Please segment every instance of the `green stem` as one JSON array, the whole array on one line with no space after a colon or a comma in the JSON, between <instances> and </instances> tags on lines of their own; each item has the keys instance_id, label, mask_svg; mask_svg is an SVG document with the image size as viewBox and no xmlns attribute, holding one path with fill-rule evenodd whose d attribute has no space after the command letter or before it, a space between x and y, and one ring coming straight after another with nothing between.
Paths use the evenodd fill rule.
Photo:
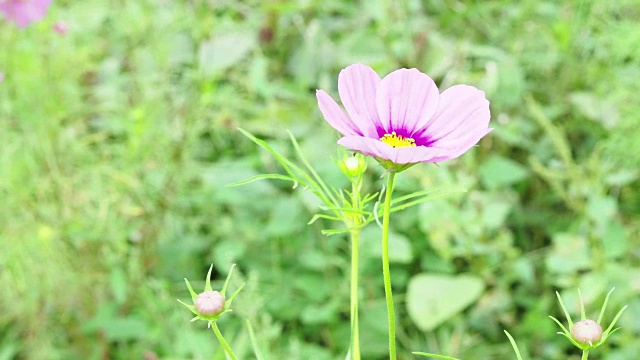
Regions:
<instances>
[{"instance_id":1,"label":"green stem","mask_svg":"<svg viewBox=\"0 0 640 360\"><path fill-rule=\"evenodd\" d=\"M352 218L352 230L350 231L351 239L351 290L350 294L351 298L351 331L352 337L350 353L352 360L360 360L361 357L360 352L358 315L359 287L358 283L359 275L359 267L358 262L360 226L361 218L359 214L354 214ZM360 206L360 189L357 183L352 181L352 207L354 210L358 210Z\"/></svg>"},{"instance_id":2,"label":"green stem","mask_svg":"<svg viewBox=\"0 0 640 360\"><path fill-rule=\"evenodd\" d=\"M389 246L388 242L389 232L389 222L391 203L395 174L392 170L389 174L385 198L383 217L382 244L382 253L383 273L386 301L388 314L389 332L389 350L390 360L396 360L395 324L395 317L390 275L389 260Z\"/></svg>"},{"instance_id":3,"label":"green stem","mask_svg":"<svg viewBox=\"0 0 640 360\"><path fill-rule=\"evenodd\" d=\"M358 257L358 248L359 230L353 230L351 233L351 246L352 250L351 259L351 330L352 336L351 359L354 360L360 360L359 328L358 321L358 278L359 274Z\"/></svg>"},{"instance_id":4,"label":"green stem","mask_svg":"<svg viewBox=\"0 0 640 360\"><path fill-rule=\"evenodd\" d=\"M588 358L589 350L583 350L582 360L587 360Z\"/></svg>"},{"instance_id":5,"label":"green stem","mask_svg":"<svg viewBox=\"0 0 640 360\"><path fill-rule=\"evenodd\" d=\"M211 323L213 330L218 340L232 360L238 360L238 359L235 354L226 341L220 331L215 321Z\"/></svg>"}]
</instances>

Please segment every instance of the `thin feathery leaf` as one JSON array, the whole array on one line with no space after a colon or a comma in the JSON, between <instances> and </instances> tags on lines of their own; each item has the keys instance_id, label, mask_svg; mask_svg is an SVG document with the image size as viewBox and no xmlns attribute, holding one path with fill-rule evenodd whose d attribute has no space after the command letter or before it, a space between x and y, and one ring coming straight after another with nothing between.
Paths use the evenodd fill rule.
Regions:
<instances>
[{"instance_id":1,"label":"thin feathery leaf","mask_svg":"<svg viewBox=\"0 0 640 360\"><path fill-rule=\"evenodd\" d=\"M365 215L369 214L369 212L357 209L350 208L344 207L321 207L322 210L328 210L340 212L344 212L354 214Z\"/></svg>"},{"instance_id":2,"label":"thin feathery leaf","mask_svg":"<svg viewBox=\"0 0 640 360\"><path fill-rule=\"evenodd\" d=\"M226 184L225 187L234 187L243 185L251 183L259 180L268 179L275 179L289 181L293 182L292 188L295 189L299 186L299 181L296 179L286 175L276 174L259 174L261 175L256 175L244 180L237 181L232 183Z\"/></svg>"},{"instance_id":3,"label":"thin feathery leaf","mask_svg":"<svg viewBox=\"0 0 640 360\"><path fill-rule=\"evenodd\" d=\"M392 205L400 203L414 198L423 196L427 195L431 195L441 193L447 193L466 192L466 189L455 189L445 188L443 189L437 189L425 190L419 191L392 199L391 203Z\"/></svg>"},{"instance_id":4,"label":"thin feathery leaf","mask_svg":"<svg viewBox=\"0 0 640 360\"><path fill-rule=\"evenodd\" d=\"M445 360L461 360L459 359L447 356L434 354L422 352L412 352L412 354L421 356L428 357Z\"/></svg>"},{"instance_id":5,"label":"thin feathery leaf","mask_svg":"<svg viewBox=\"0 0 640 360\"><path fill-rule=\"evenodd\" d=\"M512 347L516 353L518 360L522 360L522 358L518 347L514 339L513 338L510 334L510 333L505 330L504 331L504 332L508 338L512 346Z\"/></svg>"},{"instance_id":6,"label":"thin feathery leaf","mask_svg":"<svg viewBox=\"0 0 640 360\"><path fill-rule=\"evenodd\" d=\"M213 289L212 290L210 279L213 267L213 264L211 264L210 268L209 268L205 282L205 286L204 291L212 291ZM224 296L224 293L221 294Z\"/></svg>"},{"instance_id":7,"label":"thin feathery leaf","mask_svg":"<svg viewBox=\"0 0 640 360\"><path fill-rule=\"evenodd\" d=\"M562 333L559 334L565 337L575 346L581 349L584 349L585 346L577 343L577 341L570 336L570 335Z\"/></svg>"},{"instance_id":8,"label":"thin feathery leaf","mask_svg":"<svg viewBox=\"0 0 640 360\"><path fill-rule=\"evenodd\" d=\"M415 200L407 202L397 205L393 206L393 201L390 211L392 213L406 209L413 206L418 205L424 202L432 200L439 198L444 197L458 191L446 191L448 192L430 193L425 195ZM380 211L379 207L377 211ZM410 197L409 199L414 197ZM380 214L377 215L380 216Z\"/></svg>"},{"instance_id":9,"label":"thin feathery leaf","mask_svg":"<svg viewBox=\"0 0 640 360\"><path fill-rule=\"evenodd\" d=\"M563 331L566 335L567 334L569 333L562 323L559 320L552 316L547 316L550 318L559 325L559 326Z\"/></svg>"},{"instance_id":10,"label":"thin feathery leaf","mask_svg":"<svg viewBox=\"0 0 640 360\"><path fill-rule=\"evenodd\" d=\"M307 224L307 225L311 225L312 224L319 219L325 219L335 221L341 221L343 220L339 218L334 216L322 214L315 214L309 221Z\"/></svg>"},{"instance_id":11,"label":"thin feathery leaf","mask_svg":"<svg viewBox=\"0 0 640 360\"><path fill-rule=\"evenodd\" d=\"M184 302L179 299L176 300L179 302L190 310L193 314L198 315L200 315L199 314L193 305L190 305Z\"/></svg>"},{"instance_id":12,"label":"thin feathery leaf","mask_svg":"<svg viewBox=\"0 0 640 360\"><path fill-rule=\"evenodd\" d=\"M570 316L559 293L559 292L556 291L556 295L559 301L561 307L565 315L569 325L569 329L573 327L573 321L572 321Z\"/></svg>"},{"instance_id":13,"label":"thin feathery leaf","mask_svg":"<svg viewBox=\"0 0 640 360\"><path fill-rule=\"evenodd\" d=\"M417 200L416 200L402 204L403 205L392 206L390 210L390 213L392 213L406 209L416 205L418 205L427 201L442 197L446 194L442 194L438 195L426 196Z\"/></svg>"},{"instance_id":14,"label":"thin feathery leaf","mask_svg":"<svg viewBox=\"0 0 640 360\"><path fill-rule=\"evenodd\" d=\"M368 222L364 222L355 226L352 225L348 227L340 228L335 228L323 229L321 230L321 234L328 236L347 233L352 232L350 231L360 230L366 226Z\"/></svg>"},{"instance_id":15,"label":"thin feathery leaf","mask_svg":"<svg viewBox=\"0 0 640 360\"><path fill-rule=\"evenodd\" d=\"M233 270L236 265L235 263L233 264L232 264L226 279L223 286L222 291L221 289L220 293L223 297L225 296L227 287L232 274Z\"/></svg>"},{"instance_id":16,"label":"thin feathery leaf","mask_svg":"<svg viewBox=\"0 0 640 360\"><path fill-rule=\"evenodd\" d=\"M323 190L313 179L308 173L274 149L266 142L257 138L243 129L239 128L237 129L259 146L271 153L280 164L288 175L292 178L296 179L305 189L310 188L313 193L325 203L329 205L334 203L326 195Z\"/></svg>"},{"instance_id":17,"label":"thin feathery leaf","mask_svg":"<svg viewBox=\"0 0 640 360\"><path fill-rule=\"evenodd\" d=\"M601 308L599 315L597 319L597 323L600 324L601 324L602 319L606 310L606 309L610 296L615 289L615 287L613 287L608 293L605 298L603 305Z\"/></svg>"},{"instance_id":18,"label":"thin feathery leaf","mask_svg":"<svg viewBox=\"0 0 640 360\"><path fill-rule=\"evenodd\" d=\"M332 186L332 191L337 198L343 202L348 202L348 197L351 197L351 193L347 190L343 189L336 189L336 188ZM344 195L347 194L347 196Z\"/></svg>"},{"instance_id":19,"label":"thin feathery leaf","mask_svg":"<svg viewBox=\"0 0 640 360\"><path fill-rule=\"evenodd\" d=\"M378 192L374 193L366 195L362 201L362 203L367 203L376 198L377 196L378 198Z\"/></svg>"},{"instance_id":20,"label":"thin feathery leaf","mask_svg":"<svg viewBox=\"0 0 640 360\"><path fill-rule=\"evenodd\" d=\"M237 128L240 132L260 147L266 150L274 156L288 174L295 178L294 173L291 168L296 166L291 161L287 159L277 151L269 145L266 141L259 139L253 135L242 128Z\"/></svg>"},{"instance_id":21,"label":"thin feathery leaf","mask_svg":"<svg viewBox=\"0 0 640 360\"><path fill-rule=\"evenodd\" d=\"M377 202L374 205L373 213L375 220L375 221L382 230L383 226L379 218L379 212L378 210L380 202L379 201L375 201Z\"/></svg>"},{"instance_id":22,"label":"thin feathery leaf","mask_svg":"<svg viewBox=\"0 0 640 360\"><path fill-rule=\"evenodd\" d=\"M585 320L586 319L585 308L582 294L579 288L578 287L578 291L580 303L581 316L581 320Z\"/></svg>"},{"instance_id":23,"label":"thin feathery leaf","mask_svg":"<svg viewBox=\"0 0 640 360\"><path fill-rule=\"evenodd\" d=\"M188 279L184 278L186 284L188 288L190 294L192 298L192 300L194 303L197 297L197 294L193 289Z\"/></svg>"},{"instance_id":24,"label":"thin feathery leaf","mask_svg":"<svg viewBox=\"0 0 640 360\"><path fill-rule=\"evenodd\" d=\"M252 326L249 320L246 320L246 324L248 329L249 335L253 350L256 360L263 360L263 358L262 353L260 349Z\"/></svg>"},{"instance_id":25,"label":"thin feathery leaf","mask_svg":"<svg viewBox=\"0 0 640 360\"><path fill-rule=\"evenodd\" d=\"M330 236L338 234L342 234L347 233L351 231L349 228L345 228L343 229L327 229L321 230L321 234L328 236Z\"/></svg>"},{"instance_id":26,"label":"thin feathery leaf","mask_svg":"<svg viewBox=\"0 0 640 360\"><path fill-rule=\"evenodd\" d=\"M621 329L622 328L618 327L609 332L608 334L604 335L603 336L603 337L599 343L600 344L604 343L612 334Z\"/></svg>"},{"instance_id":27,"label":"thin feathery leaf","mask_svg":"<svg viewBox=\"0 0 640 360\"><path fill-rule=\"evenodd\" d=\"M229 307L236 296L237 296L246 284L247 283L243 283L243 284L239 286L239 287L232 295L227 301L229 305Z\"/></svg>"},{"instance_id":28,"label":"thin feathery leaf","mask_svg":"<svg viewBox=\"0 0 640 360\"><path fill-rule=\"evenodd\" d=\"M614 318L612 322L603 334L608 335L611 330L615 325L618 320L622 314L628 307L628 305L625 305L617 314Z\"/></svg>"},{"instance_id":29,"label":"thin feathery leaf","mask_svg":"<svg viewBox=\"0 0 640 360\"><path fill-rule=\"evenodd\" d=\"M332 195L328 188L322 179L304 156L298 143L291 131L287 130L287 132L293 145L296 152L299 158L312 176L319 185L326 195L330 199L333 204L337 203L336 199Z\"/></svg>"}]
</instances>

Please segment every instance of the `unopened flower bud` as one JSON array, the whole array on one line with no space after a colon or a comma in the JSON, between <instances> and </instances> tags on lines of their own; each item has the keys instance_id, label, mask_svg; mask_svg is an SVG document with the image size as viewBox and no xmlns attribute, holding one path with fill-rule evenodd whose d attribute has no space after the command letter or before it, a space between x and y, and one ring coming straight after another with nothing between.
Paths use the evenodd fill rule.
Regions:
<instances>
[{"instance_id":1,"label":"unopened flower bud","mask_svg":"<svg viewBox=\"0 0 640 360\"><path fill-rule=\"evenodd\" d=\"M223 310L225 302L225 298L217 291L208 290L199 294L196 299L194 303L195 308L201 315L206 316L213 316L219 313Z\"/></svg>"},{"instance_id":2,"label":"unopened flower bud","mask_svg":"<svg viewBox=\"0 0 640 360\"><path fill-rule=\"evenodd\" d=\"M602 337L603 331L600 325L596 322L592 320L582 320L574 324L571 330L571 335L573 339L577 342L582 345L591 345L595 344L600 341Z\"/></svg>"},{"instance_id":3,"label":"unopened flower bud","mask_svg":"<svg viewBox=\"0 0 640 360\"><path fill-rule=\"evenodd\" d=\"M350 156L346 157L341 161L339 165L343 173L349 177L355 177L363 174L366 169L366 162L363 156L359 155L354 156Z\"/></svg>"}]
</instances>

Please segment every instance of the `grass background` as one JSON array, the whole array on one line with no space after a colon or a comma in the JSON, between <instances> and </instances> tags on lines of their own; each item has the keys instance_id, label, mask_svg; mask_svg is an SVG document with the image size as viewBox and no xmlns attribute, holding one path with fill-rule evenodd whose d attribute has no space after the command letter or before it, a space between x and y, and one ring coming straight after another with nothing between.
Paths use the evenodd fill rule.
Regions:
<instances>
[{"instance_id":1,"label":"grass background","mask_svg":"<svg viewBox=\"0 0 640 360\"><path fill-rule=\"evenodd\" d=\"M233 262L239 264L230 286L248 282L232 313L219 323L241 359L254 358L244 320L253 323L265 359L343 359L348 345L348 240L344 237L318 234L328 223L305 224L318 209L308 193L279 182L260 182L232 190L223 185L263 172L282 172L275 161L235 130L244 127L286 154L294 154L285 130L291 129L320 173L337 188L348 184L334 165L336 135L318 113L314 91L320 87L335 96L338 70L354 62L364 62L383 75L399 67L416 67L432 76L441 89L463 82L484 90L491 102L493 133L463 157L440 165L417 165L399 176L397 194L443 186L463 186L469 192L429 202L393 216L393 231L405 246L391 266L399 318L400 359L411 359L410 351L437 352L466 359L515 359L502 329L509 330L529 359L578 359L577 351L558 335L547 315L560 316L554 290L563 295L576 315L576 287L582 289L592 319L610 287L617 286L609 309L630 305L609 345L591 353L593 359L632 360L640 351L640 172L640 101L640 8L636 0L606 1L417 1L260 1L96 0L77 2L57 0L44 20L21 31L6 21L0 22L0 70L6 75L0 93L0 359L225 359L210 330L188 322L190 315L175 299L189 297L182 279L186 276L200 288L209 265L213 262L218 286ZM420 331L406 312L406 285L416 274L475 274L486 286L479 300L432 331ZM362 239L362 341L364 359L385 359L386 319L376 237ZM369 191L377 191L382 184L380 167L370 162ZM63 37L52 31L52 23L64 19L71 30Z\"/></svg>"}]
</instances>

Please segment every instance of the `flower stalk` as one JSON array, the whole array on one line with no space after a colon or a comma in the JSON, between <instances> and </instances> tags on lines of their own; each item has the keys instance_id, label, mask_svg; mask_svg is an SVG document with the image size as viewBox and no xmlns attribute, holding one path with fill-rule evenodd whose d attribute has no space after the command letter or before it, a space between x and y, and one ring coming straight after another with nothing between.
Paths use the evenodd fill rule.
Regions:
<instances>
[{"instance_id":1,"label":"flower stalk","mask_svg":"<svg viewBox=\"0 0 640 360\"><path fill-rule=\"evenodd\" d=\"M350 231L351 241L351 286L350 297L351 309L350 313L351 325L351 335L352 339L350 352L352 360L360 360L359 327L358 315L359 287L358 278L359 280L359 240L361 220L361 216L357 213L352 215L352 226ZM352 206L355 210L359 208L360 185L357 181L352 181Z\"/></svg>"},{"instance_id":2,"label":"flower stalk","mask_svg":"<svg viewBox=\"0 0 640 360\"><path fill-rule=\"evenodd\" d=\"M358 315L358 301L359 285L358 280L359 276L358 243L360 230L351 230L351 287L350 295L351 309L350 313L352 334L352 342L350 351L352 360L360 360L359 328Z\"/></svg>"},{"instance_id":3,"label":"flower stalk","mask_svg":"<svg viewBox=\"0 0 640 360\"><path fill-rule=\"evenodd\" d=\"M389 223L391 204L395 175L395 171L389 171L388 179L383 212L382 246L382 256L383 274L386 302L388 315L389 337L389 355L391 360L396 360L395 323L395 315L391 283L389 260Z\"/></svg>"},{"instance_id":4,"label":"flower stalk","mask_svg":"<svg viewBox=\"0 0 640 360\"><path fill-rule=\"evenodd\" d=\"M226 341L219 329L216 322L212 322L212 328L218 340L226 352L232 360L238 360L237 356L235 354L229 345Z\"/></svg>"},{"instance_id":5,"label":"flower stalk","mask_svg":"<svg viewBox=\"0 0 640 360\"><path fill-rule=\"evenodd\" d=\"M338 164L343 173L349 178L351 185L351 190L348 201L345 201L345 205L354 211L344 213L344 221L349 230L351 242L351 263L350 286L350 313L351 339L349 353L350 360L361 360L359 333L359 315L358 311L359 293L359 238L361 230L363 226L364 219L361 212L361 208L363 204L361 197L361 191L363 180L363 175L366 169L366 163L363 156L358 155L344 157Z\"/></svg>"}]
</instances>

